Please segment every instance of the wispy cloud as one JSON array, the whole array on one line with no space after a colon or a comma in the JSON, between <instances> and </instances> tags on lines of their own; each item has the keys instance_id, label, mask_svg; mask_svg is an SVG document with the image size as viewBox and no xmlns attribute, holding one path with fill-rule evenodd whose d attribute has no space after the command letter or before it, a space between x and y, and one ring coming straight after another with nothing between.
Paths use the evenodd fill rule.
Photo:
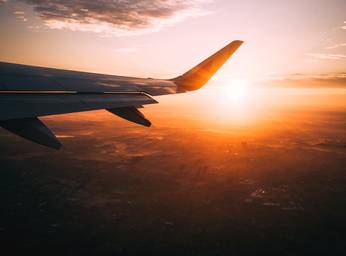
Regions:
<instances>
[{"instance_id":1,"label":"wispy cloud","mask_svg":"<svg viewBox=\"0 0 346 256\"><path fill-rule=\"evenodd\" d=\"M346 21L344 21L344 24L341 28L346 30Z\"/></svg>"},{"instance_id":2,"label":"wispy cloud","mask_svg":"<svg viewBox=\"0 0 346 256\"><path fill-rule=\"evenodd\" d=\"M74 0L49 0L45 1L39 0L18 0L33 6L34 11L37 13L48 27L54 29L64 29L102 33L111 33L117 35L136 35L158 30L165 26L168 26L179 22L187 18L200 16L208 13L201 9L201 4L210 2L210 0L132 0L124 1L102 0L96 1Z\"/></svg>"},{"instance_id":3,"label":"wispy cloud","mask_svg":"<svg viewBox=\"0 0 346 256\"><path fill-rule=\"evenodd\" d=\"M325 60L344 60L346 59L346 55L344 54L338 54L322 53L308 53L307 55L316 59Z\"/></svg>"},{"instance_id":4,"label":"wispy cloud","mask_svg":"<svg viewBox=\"0 0 346 256\"><path fill-rule=\"evenodd\" d=\"M283 76L274 76L270 79L263 80L258 83L259 86L289 87L310 88L341 88L346 89L346 73L335 73L317 74L313 74L315 75L309 74L298 73L296 74L291 74Z\"/></svg>"},{"instance_id":5,"label":"wispy cloud","mask_svg":"<svg viewBox=\"0 0 346 256\"><path fill-rule=\"evenodd\" d=\"M121 53L131 53L139 51L139 48L137 47L128 47L126 48L119 48L114 50L114 52Z\"/></svg>"},{"instance_id":6,"label":"wispy cloud","mask_svg":"<svg viewBox=\"0 0 346 256\"><path fill-rule=\"evenodd\" d=\"M343 47L346 47L346 43L341 43L337 44L326 47L326 49L335 49Z\"/></svg>"},{"instance_id":7,"label":"wispy cloud","mask_svg":"<svg viewBox=\"0 0 346 256\"><path fill-rule=\"evenodd\" d=\"M31 25L27 26L27 28L34 32L38 32L42 30L42 27L39 25Z\"/></svg>"},{"instance_id":8,"label":"wispy cloud","mask_svg":"<svg viewBox=\"0 0 346 256\"><path fill-rule=\"evenodd\" d=\"M25 16L25 12L23 11L15 11L14 14L16 15L17 19L22 20L20 21L26 22L27 20L27 18Z\"/></svg>"}]
</instances>

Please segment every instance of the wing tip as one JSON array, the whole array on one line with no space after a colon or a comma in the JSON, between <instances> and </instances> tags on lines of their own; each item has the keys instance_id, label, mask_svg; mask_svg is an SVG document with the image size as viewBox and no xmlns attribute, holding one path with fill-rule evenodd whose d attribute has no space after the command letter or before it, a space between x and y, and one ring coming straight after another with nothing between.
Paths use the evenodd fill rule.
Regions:
<instances>
[{"instance_id":1,"label":"wing tip","mask_svg":"<svg viewBox=\"0 0 346 256\"><path fill-rule=\"evenodd\" d=\"M196 90L200 88L206 84L209 80L223 65L237 50L245 41L239 40L234 40L212 55L182 75L175 78L171 79L177 86L177 92L183 92Z\"/></svg>"},{"instance_id":2,"label":"wing tip","mask_svg":"<svg viewBox=\"0 0 346 256\"><path fill-rule=\"evenodd\" d=\"M229 53L230 51L232 55L244 42L243 40L235 40L231 42L224 48L228 49Z\"/></svg>"},{"instance_id":3,"label":"wing tip","mask_svg":"<svg viewBox=\"0 0 346 256\"><path fill-rule=\"evenodd\" d=\"M229 44L233 44L231 43L235 44L239 44L239 46L245 42L242 40L234 40Z\"/></svg>"}]
</instances>

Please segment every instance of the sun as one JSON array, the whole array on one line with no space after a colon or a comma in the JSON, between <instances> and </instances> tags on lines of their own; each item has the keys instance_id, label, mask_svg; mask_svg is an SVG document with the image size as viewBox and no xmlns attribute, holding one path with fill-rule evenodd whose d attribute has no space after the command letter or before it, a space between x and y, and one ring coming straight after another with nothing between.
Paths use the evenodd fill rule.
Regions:
<instances>
[{"instance_id":1,"label":"sun","mask_svg":"<svg viewBox=\"0 0 346 256\"><path fill-rule=\"evenodd\" d=\"M248 81L244 79L237 79L235 80L231 80L228 92L229 94L229 98L234 102L239 102L244 101L246 97L246 93L248 85Z\"/></svg>"},{"instance_id":2,"label":"sun","mask_svg":"<svg viewBox=\"0 0 346 256\"><path fill-rule=\"evenodd\" d=\"M253 93L249 86L249 81L246 79L231 79L224 81L217 86L209 88L214 93L210 93L208 99L210 100L210 104L208 106L208 117L216 121L233 124L238 124L242 123L247 122L253 118L253 113L254 111L253 106L254 100Z\"/></svg>"},{"instance_id":3,"label":"sun","mask_svg":"<svg viewBox=\"0 0 346 256\"><path fill-rule=\"evenodd\" d=\"M233 105L238 105L244 103L247 99L247 95L248 81L245 79L233 79L228 81L225 85L219 87L218 90L218 100L223 101L228 105L230 104Z\"/></svg>"}]
</instances>

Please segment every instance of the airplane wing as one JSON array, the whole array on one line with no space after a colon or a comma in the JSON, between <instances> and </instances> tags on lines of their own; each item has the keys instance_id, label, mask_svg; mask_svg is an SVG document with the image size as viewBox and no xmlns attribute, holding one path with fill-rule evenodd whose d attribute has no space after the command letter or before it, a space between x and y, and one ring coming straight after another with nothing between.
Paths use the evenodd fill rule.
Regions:
<instances>
[{"instance_id":1,"label":"airplane wing","mask_svg":"<svg viewBox=\"0 0 346 256\"><path fill-rule=\"evenodd\" d=\"M146 126L152 125L138 109L144 105L158 103L152 96L182 93L198 89L204 85L239 47L244 42L240 41L234 41L229 44L187 72L182 75L172 79L165 79L137 78L91 73L32 66L0 62L0 126L20 136L40 144L57 149L61 147L61 144L51 131L37 118L43 116L101 109L105 109L118 116L133 122Z\"/></svg>"}]
</instances>

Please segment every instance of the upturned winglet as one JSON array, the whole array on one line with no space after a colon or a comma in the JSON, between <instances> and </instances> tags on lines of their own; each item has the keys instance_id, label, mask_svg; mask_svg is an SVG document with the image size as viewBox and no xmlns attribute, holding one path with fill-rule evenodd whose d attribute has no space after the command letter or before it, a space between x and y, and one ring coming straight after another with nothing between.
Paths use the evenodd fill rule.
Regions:
<instances>
[{"instance_id":1,"label":"upturned winglet","mask_svg":"<svg viewBox=\"0 0 346 256\"><path fill-rule=\"evenodd\" d=\"M196 90L200 88L208 82L209 80L217 71L233 54L238 48L242 45L243 41L237 40L232 42L208 58L193 68L182 75L172 79L172 81L176 83L180 91L189 91Z\"/></svg>"}]
</instances>

